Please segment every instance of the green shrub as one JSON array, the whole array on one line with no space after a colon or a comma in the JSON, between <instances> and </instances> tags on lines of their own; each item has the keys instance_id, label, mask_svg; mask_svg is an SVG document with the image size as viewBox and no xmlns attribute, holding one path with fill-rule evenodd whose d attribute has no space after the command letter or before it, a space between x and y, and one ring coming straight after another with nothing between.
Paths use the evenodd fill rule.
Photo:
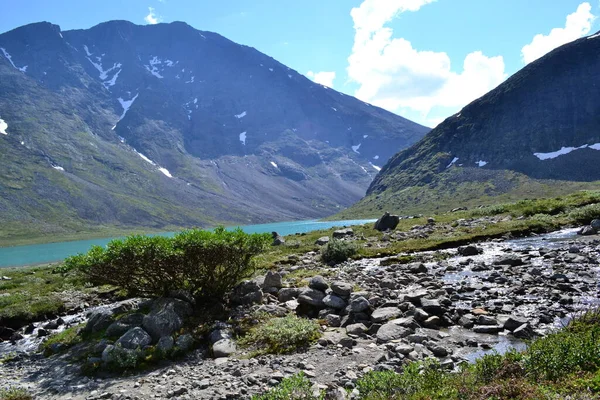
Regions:
<instances>
[{"instance_id":1,"label":"green shrub","mask_svg":"<svg viewBox=\"0 0 600 400\"><path fill-rule=\"evenodd\" d=\"M294 315L289 315L285 317L271 319L250 329L247 335L240 340L240 344L247 346L251 346L256 347L259 353L270 353L275 354L290 353L307 346L317 340L320 336L320 328L317 322L309 319L299 318Z\"/></svg>"},{"instance_id":2,"label":"green shrub","mask_svg":"<svg viewBox=\"0 0 600 400\"><path fill-rule=\"evenodd\" d=\"M390 371L373 371L366 374L361 378L357 380L356 385L360 394L358 398L362 400L414 399L427 399L431 398L442 399L448 399L455 398L457 393L454 385L451 384L452 373L442 370L437 360L429 360L421 363L417 362L412 362L405 365L403 370L400 374Z\"/></svg>"},{"instance_id":3,"label":"green shrub","mask_svg":"<svg viewBox=\"0 0 600 400\"><path fill-rule=\"evenodd\" d=\"M357 253L357 248L355 244L351 242L336 239L332 239L322 250L321 255L323 261L327 263L331 262L336 263L344 262L345 261L352 256Z\"/></svg>"},{"instance_id":4,"label":"green shrub","mask_svg":"<svg viewBox=\"0 0 600 400\"><path fill-rule=\"evenodd\" d=\"M33 399L32 395L28 393L25 389L11 387L13 388L0 389L0 400L31 400Z\"/></svg>"},{"instance_id":5,"label":"green shrub","mask_svg":"<svg viewBox=\"0 0 600 400\"><path fill-rule=\"evenodd\" d=\"M524 366L527 373L534 379L542 379L552 381L560 379L570 374L581 372L596 372L600 367L600 325L585 325L580 323L577 328L565 329L534 341L529 347L524 358Z\"/></svg>"},{"instance_id":6,"label":"green shrub","mask_svg":"<svg viewBox=\"0 0 600 400\"><path fill-rule=\"evenodd\" d=\"M307 379L302 372L293 376L283 379L279 385L263 395L256 395L252 397L252 400L321 400L325 396L321 393L316 396L313 394L311 382Z\"/></svg>"},{"instance_id":7,"label":"green shrub","mask_svg":"<svg viewBox=\"0 0 600 400\"><path fill-rule=\"evenodd\" d=\"M584 224L589 224L592 220L600 218L600 204L591 204L573 210L569 214L570 219L576 222Z\"/></svg>"},{"instance_id":8,"label":"green shrub","mask_svg":"<svg viewBox=\"0 0 600 400\"><path fill-rule=\"evenodd\" d=\"M69 270L76 269L85 273L92 282L98 284L110 284L126 289L131 296L164 296L171 290L184 289L189 290L194 296L208 298L220 298L242 279L252 274L254 267L253 258L265 250L272 240L270 234L246 234L240 229L228 231L221 227L214 231L192 230L182 232L171 238L158 236L134 236L121 240L112 240L105 249L95 245L88 253L71 257L65 261L65 268Z\"/></svg>"}]
</instances>

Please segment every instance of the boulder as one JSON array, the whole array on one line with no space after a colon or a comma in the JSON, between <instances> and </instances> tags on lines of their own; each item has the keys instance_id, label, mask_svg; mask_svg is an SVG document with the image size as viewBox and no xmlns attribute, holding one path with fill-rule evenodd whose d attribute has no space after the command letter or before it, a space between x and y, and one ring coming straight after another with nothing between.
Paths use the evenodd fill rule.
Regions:
<instances>
[{"instance_id":1,"label":"boulder","mask_svg":"<svg viewBox=\"0 0 600 400\"><path fill-rule=\"evenodd\" d=\"M228 357L237 351L236 343L231 339L223 339L213 344L213 354L214 358Z\"/></svg>"},{"instance_id":2,"label":"boulder","mask_svg":"<svg viewBox=\"0 0 600 400\"><path fill-rule=\"evenodd\" d=\"M262 286L264 288L275 288L279 289L282 288L282 275L276 272L269 271L265 276Z\"/></svg>"},{"instance_id":3,"label":"boulder","mask_svg":"<svg viewBox=\"0 0 600 400\"><path fill-rule=\"evenodd\" d=\"M272 245L274 246L278 246L283 244L285 243L285 239L276 232L272 232L273 241Z\"/></svg>"},{"instance_id":4,"label":"boulder","mask_svg":"<svg viewBox=\"0 0 600 400\"><path fill-rule=\"evenodd\" d=\"M143 322L144 315L140 313L135 313L133 314L127 315L120 319L112 323L106 330L106 337L119 337L132 328L142 326Z\"/></svg>"},{"instance_id":5,"label":"boulder","mask_svg":"<svg viewBox=\"0 0 600 400\"><path fill-rule=\"evenodd\" d=\"M146 331L139 327L134 327L129 330L124 334L116 341L116 345L119 345L123 348L129 349L133 349L142 348L151 344L152 342L152 338Z\"/></svg>"},{"instance_id":6,"label":"boulder","mask_svg":"<svg viewBox=\"0 0 600 400\"><path fill-rule=\"evenodd\" d=\"M593 221L592 219L590 226L597 231L600 231L600 219L594 219Z\"/></svg>"},{"instance_id":7,"label":"boulder","mask_svg":"<svg viewBox=\"0 0 600 400\"><path fill-rule=\"evenodd\" d=\"M325 321L328 326L333 327L340 327L341 325L341 318L339 315L333 314L327 314L325 317Z\"/></svg>"},{"instance_id":8,"label":"boulder","mask_svg":"<svg viewBox=\"0 0 600 400\"><path fill-rule=\"evenodd\" d=\"M183 327L184 319L192 314L192 309L190 304L182 300L169 298L162 298L156 300L150 313L144 317L142 326L146 332L148 332L154 341L158 341L162 336L169 336Z\"/></svg>"},{"instance_id":9,"label":"boulder","mask_svg":"<svg viewBox=\"0 0 600 400\"><path fill-rule=\"evenodd\" d=\"M165 336L161 338L160 338L156 346L156 350L164 354L167 353L173 349L174 345L174 341L173 337L169 336Z\"/></svg>"},{"instance_id":10,"label":"boulder","mask_svg":"<svg viewBox=\"0 0 600 400\"><path fill-rule=\"evenodd\" d=\"M394 319L401 315L401 310L396 307L385 307L374 310L371 316L371 320L376 323L378 322L382 322Z\"/></svg>"},{"instance_id":11,"label":"boulder","mask_svg":"<svg viewBox=\"0 0 600 400\"><path fill-rule=\"evenodd\" d=\"M402 326L397 324L392 321L387 323L380 327L376 334L377 341L381 343L385 343L394 340L400 339L406 337L412 333L413 333L412 329Z\"/></svg>"},{"instance_id":12,"label":"boulder","mask_svg":"<svg viewBox=\"0 0 600 400\"><path fill-rule=\"evenodd\" d=\"M324 278L320 275L316 275L311 278L309 282L309 288L325 292L329 287Z\"/></svg>"},{"instance_id":13,"label":"boulder","mask_svg":"<svg viewBox=\"0 0 600 400\"><path fill-rule=\"evenodd\" d=\"M341 298L335 294L331 294L326 296L322 300L325 305L326 306L337 310L344 309L347 305L345 301Z\"/></svg>"},{"instance_id":14,"label":"boulder","mask_svg":"<svg viewBox=\"0 0 600 400\"><path fill-rule=\"evenodd\" d=\"M597 229L596 229L591 226L585 226L582 228L577 233L577 234L585 236L588 236L597 234Z\"/></svg>"},{"instance_id":15,"label":"boulder","mask_svg":"<svg viewBox=\"0 0 600 400\"><path fill-rule=\"evenodd\" d=\"M354 313L360 313L365 311L369 309L370 305L369 301L365 298L361 296L355 298L351 301L349 306L349 310Z\"/></svg>"},{"instance_id":16,"label":"boulder","mask_svg":"<svg viewBox=\"0 0 600 400\"><path fill-rule=\"evenodd\" d=\"M299 288L283 288L279 290L278 295L278 300L279 302L284 303L297 298L299 295L301 291Z\"/></svg>"},{"instance_id":17,"label":"boulder","mask_svg":"<svg viewBox=\"0 0 600 400\"><path fill-rule=\"evenodd\" d=\"M298 304L304 304L315 307L320 308L325 308L323 301L326 295L324 292L311 288L307 288L302 291L298 297Z\"/></svg>"},{"instance_id":18,"label":"boulder","mask_svg":"<svg viewBox=\"0 0 600 400\"><path fill-rule=\"evenodd\" d=\"M103 330L107 328L111 325L113 321L113 317L111 313L107 310L99 310L91 313L91 314L86 325L81 332L88 333L95 333Z\"/></svg>"},{"instance_id":19,"label":"boulder","mask_svg":"<svg viewBox=\"0 0 600 400\"><path fill-rule=\"evenodd\" d=\"M315 243L316 245L321 246L325 245L329 243L330 239L328 236L324 236L319 238L315 241Z\"/></svg>"},{"instance_id":20,"label":"boulder","mask_svg":"<svg viewBox=\"0 0 600 400\"><path fill-rule=\"evenodd\" d=\"M354 235L353 229L351 228L343 228L345 229L341 229L334 231L332 235L334 239L335 238L339 239L341 238L350 237Z\"/></svg>"},{"instance_id":21,"label":"boulder","mask_svg":"<svg viewBox=\"0 0 600 400\"><path fill-rule=\"evenodd\" d=\"M529 322L528 321L528 320L522 317L510 316L505 322L503 326L503 328L512 332L514 331L521 326Z\"/></svg>"},{"instance_id":22,"label":"boulder","mask_svg":"<svg viewBox=\"0 0 600 400\"><path fill-rule=\"evenodd\" d=\"M256 303L260 303L262 301L263 293L261 289L258 284L254 281L244 281L237 286L234 290L231 299L232 303L240 305L248 305Z\"/></svg>"},{"instance_id":23,"label":"boulder","mask_svg":"<svg viewBox=\"0 0 600 400\"><path fill-rule=\"evenodd\" d=\"M480 248L474 245L468 245L466 246L462 246L458 248L458 253L462 256L475 256L479 254L483 253L483 249Z\"/></svg>"},{"instance_id":24,"label":"boulder","mask_svg":"<svg viewBox=\"0 0 600 400\"><path fill-rule=\"evenodd\" d=\"M368 330L368 329L364 324L360 323L355 323L357 324L352 324L347 326L346 329L347 334L356 335L360 335L365 334Z\"/></svg>"},{"instance_id":25,"label":"boulder","mask_svg":"<svg viewBox=\"0 0 600 400\"><path fill-rule=\"evenodd\" d=\"M343 297L347 297L351 294L353 289L353 285L349 283L340 281L336 281L331 284L331 288L333 292L339 296Z\"/></svg>"},{"instance_id":26,"label":"boulder","mask_svg":"<svg viewBox=\"0 0 600 400\"><path fill-rule=\"evenodd\" d=\"M503 327L498 325L476 325L472 328L475 333L490 334L497 334L503 330Z\"/></svg>"},{"instance_id":27,"label":"boulder","mask_svg":"<svg viewBox=\"0 0 600 400\"><path fill-rule=\"evenodd\" d=\"M257 313L263 313L271 315L277 317L284 317L287 313L287 312L286 308L272 304L266 304L268 305L263 305L261 306L257 309Z\"/></svg>"},{"instance_id":28,"label":"boulder","mask_svg":"<svg viewBox=\"0 0 600 400\"><path fill-rule=\"evenodd\" d=\"M395 215L391 215L388 211L376 221L373 228L379 231L394 230L398 225L400 220L399 216Z\"/></svg>"},{"instance_id":29,"label":"boulder","mask_svg":"<svg viewBox=\"0 0 600 400\"><path fill-rule=\"evenodd\" d=\"M187 352L193 348L194 342L193 336L190 334L186 334L179 336L176 341L175 344L178 350L182 352Z\"/></svg>"}]
</instances>

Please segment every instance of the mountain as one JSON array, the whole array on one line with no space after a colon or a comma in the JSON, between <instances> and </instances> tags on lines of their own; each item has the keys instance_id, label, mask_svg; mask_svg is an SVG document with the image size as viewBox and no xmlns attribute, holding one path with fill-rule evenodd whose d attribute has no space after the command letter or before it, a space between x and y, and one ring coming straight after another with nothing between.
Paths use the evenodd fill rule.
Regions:
<instances>
[{"instance_id":1,"label":"mountain","mask_svg":"<svg viewBox=\"0 0 600 400\"><path fill-rule=\"evenodd\" d=\"M465 107L458 113L448 118L416 144L392 157L370 185L366 198L345 214L354 213L376 215L386 208L401 212L456 207L486 203L499 200L551 195L594 186L600 177L600 33L564 45L525 67L495 89Z\"/></svg>"},{"instance_id":2,"label":"mountain","mask_svg":"<svg viewBox=\"0 0 600 400\"><path fill-rule=\"evenodd\" d=\"M323 217L360 199L379 168L392 155L423 137L430 129L313 82L297 72L250 47L239 45L215 33L197 30L182 22L143 26L124 21L110 21L86 30L61 31L58 26L45 22L24 26L0 35L0 133L0 236L74 232L93 227L146 227L156 229L224 223L246 223Z\"/></svg>"}]
</instances>

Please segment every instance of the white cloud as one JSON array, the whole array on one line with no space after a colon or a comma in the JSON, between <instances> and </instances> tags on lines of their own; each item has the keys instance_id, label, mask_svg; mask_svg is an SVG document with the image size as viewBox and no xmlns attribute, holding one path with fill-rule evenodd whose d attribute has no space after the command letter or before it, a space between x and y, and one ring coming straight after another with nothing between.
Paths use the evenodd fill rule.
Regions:
<instances>
[{"instance_id":1,"label":"white cloud","mask_svg":"<svg viewBox=\"0 0 600 400\"><path fill-rule=\"evenodd\" d=\"M524 46L521 52L523 62L527 64L536 60L556 48L586 35L591 31L592 25L596 17L591 12L592 8L589 2L585 2L580 4L575 12L567 16L566 23L564 28L555 28L547 35L538 34L533 38L532 42Z\"/></svg>"},{"instance_id":2,"label":"white cloud","mask_svg":"<svg viewBox=\"0 0 600 400\"><path fill-rule=\"evenodd\" d=\"M158 15L155 13L155 9L152 7L148 7L149 13L144 19L147 23L152 25L157 24L162 21L162 17Z\"/></svg>"},{"instance_id":3,"label":"white cloud","mask_svg":"<svg viewBox=\"0 0 600 400\"><path fill-rule=\"evenodd\" d=\"M318 72L308 71L306 76L315 82L319 84L333 88L333 82L336 77L336 71L324 71Z\"/></svg>"},{"instance_id":4,"label":"white cloud","mask_svg":"<svg viewBox=\"0 0 600 400\"><path fill-rule=\"evenodd\" d=\"M420 121L427 124L439 120L442 116L428 116L433 108L450 108L449 115L490 90L506 79L503 56L488 57L478 50L467 55L463 63L463 70L459 73L452 71L450 58L446 53L414 49L410 41L403 38L393 38L393 29L383 26L400 14L409 11L414 12L436 0L366 0L357 8L352 8L351 15L354 21L355 39L352 53L348 59L347 71L350 79L358 84L355 94L360 99L382 107L394 112L405 110L417 111L421 116Z\"/></svg>"}]
</instances>

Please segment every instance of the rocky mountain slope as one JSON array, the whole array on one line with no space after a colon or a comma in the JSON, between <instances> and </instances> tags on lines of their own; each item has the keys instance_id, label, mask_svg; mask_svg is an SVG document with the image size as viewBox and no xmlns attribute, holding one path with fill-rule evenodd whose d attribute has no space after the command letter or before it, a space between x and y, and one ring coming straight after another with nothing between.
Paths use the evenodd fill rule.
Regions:
<instances>
[{"instance_id":1,"label":"rocky mountain slope","mask_svg":"<svg viewBox=\"0 0 600 400\"><path fill-rule=\"evenodd\" d=\"M498 87L447 119L418 143L392 157L371 184L367 197L348 213L357 212L376 215L383 208L390 207L399 210L435 208L436 204L451 207L484 202L489 198L500 196L514 198L547 195L594 186L592 182L600 179L600 59L600 33L564 45L524 68Z\"/></svg>"},{"instance_id":2,"label":"rocky mountain slope","mask_svg":"<svg viewBox=\"0 0 600 400\"><path fill-rule=\"evenodd\" d=\"M218 34L196 30L182 22L141 27L124 21L111 21L86 30L61 31L59 27L46 22L28 25L0 35L0 170L0 218L3 234L77 231L83 226L139 226L160 229L170 226L204 225L225 222L254 222L322 217L359 200L380 166L398 150L410 146L424 135L429 129L320 85L254 49L231 42Z\"/></svg>"}]
</instances>

